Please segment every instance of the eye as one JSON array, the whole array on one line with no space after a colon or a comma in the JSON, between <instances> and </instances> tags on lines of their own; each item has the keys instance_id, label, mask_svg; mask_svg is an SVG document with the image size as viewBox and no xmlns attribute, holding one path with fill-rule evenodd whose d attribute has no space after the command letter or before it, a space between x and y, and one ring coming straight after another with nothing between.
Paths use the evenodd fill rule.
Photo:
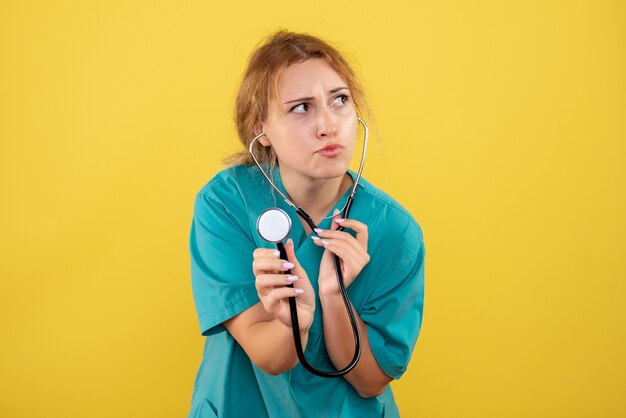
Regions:
<instances>
[{"instance_id":1,"label":"eye","mask_svg":"<svg viewBox=\"0 0 626 418\"><path fill-rule=\"evenodd\" d=\"M349 98L349 96L345 94L343 94L336 96L333 100L333 104L336 105L343 105L348 102Z\"/></svg>"},{"instance_id":2,"label":"eye","mask_svg":"<svg viewBox=\"0 0 626 418\"><path fill-rule=\"evenodd\" d=\"M295 113L305 113L309 110L309 106L308 103L301 103L295 106L290 109L290 112Z\"/></svg>"}]
</instances>

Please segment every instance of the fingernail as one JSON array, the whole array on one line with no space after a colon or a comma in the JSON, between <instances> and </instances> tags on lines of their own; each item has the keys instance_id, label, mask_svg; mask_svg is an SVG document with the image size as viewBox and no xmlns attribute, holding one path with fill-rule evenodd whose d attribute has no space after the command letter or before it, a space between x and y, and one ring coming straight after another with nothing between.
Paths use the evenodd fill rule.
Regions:
<instances>
[{"instance_id":1,"label":"fingernail","mask_svg":"<svg viewBox=\"0 0 626 418\"><path fill-rule=\"evenodd\" d=\"M335 222L340 223L344 222L345 219L341 218L337 218L336 220L335 218Z\"/></svg>"},{"instance_id":2,"label":"fingernail","mask_svg":"<svg viewBox=\"0 0 626 418\"><path fill-rule=\"evenodd\" d=\"M316 236L313 236L312 234L311 239L315 241L321 240L320 239L320 238Z\"/></svg>"},{"instance_id":3,"label":"fingernail","mask_svg":"<svg viewBox=\"0 0 626 418\"><path fill-rule=\"evenodd\" d=\"M298 280L298 277L294 275L289 275L286 277L287 281L292 283Z\"/></svg>"},{"instance_id":4,"label":"fingernail","mask_svg":"<svg viewBox=\"0 0 626 418\"><path fill-rule=\"evenodd\" d=\"M293 242L291 238L290 237L287 241L287 245L292 245L293 247Z\"/></svg>"},{"instance_id":5,"label":"fingernail","mask_svg":"<svg viewBox=\"0 0 626 418\"><path fill-rule=\"evenodd\" d=\"M320 228L315 228L314 231L319 234L320 233L324 231Z\"/></svg>"},{"instance_id":6,"label":"fingernail","mask_svg":"<svg viewBox=\"0 0 626 418\"><path fill-rule=\"evenodd\" d=\"M295 289L294 290L295 294L300 294L304 293L304 290L302 289L297 288Z\"/></svg>"},{"instance_id":7,"label":"fingernail","mask_svg":"<svg viewBox=\"0 0 626 418\"><path fill-rule=\"evenodd\" d=\"M340 213L340 212L336 207L333 213L333 217L334 216Z\"/></svg>"},{"instance_id":8,"label":"fingernail","mask_svg":"<svg viewBox=\"0 0 626 418\"><path fill-rule=\"evenodd\" d=\"M286 269L290 269L294 267L294 264L289 262L284 262L282 266Z\"/></svg>"},{"instance_id":9,"label":"fingernail","mask_svg":"<svg viewBox=\"0 0 626 418\"><path fill-rule=\"evenodd\" d=\"M273 252L273 256L279 256L280 254L281 253L277 250Z\"/></svg>"},{"instance_id":10,"label":"fingernail","mask_svg":"<svg viewBox=\"0 0 626 418\"><path fill-rule=\"evenodd\" d=\"M320 241L322 242L322 243L325 247L330 245L330 242L329 242L325 240Z\"/></svg>"}]
</instances>

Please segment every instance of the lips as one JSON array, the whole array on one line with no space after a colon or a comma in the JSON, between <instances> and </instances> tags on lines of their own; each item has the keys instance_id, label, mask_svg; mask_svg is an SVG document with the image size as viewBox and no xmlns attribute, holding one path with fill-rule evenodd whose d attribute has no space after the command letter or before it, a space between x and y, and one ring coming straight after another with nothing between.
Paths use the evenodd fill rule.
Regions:
<instances>
[{"instance_id":1,"label":"lips","mask_svg":"<svg viewBox=\"0 0 626 418\"><path fill-rule=\"evenodd\" d=\"M316 151L316 153L326 157L333 157L340 154L343 150L345 148L341 145L337 144L330 144Z\"/></svg>"}]
</instances>

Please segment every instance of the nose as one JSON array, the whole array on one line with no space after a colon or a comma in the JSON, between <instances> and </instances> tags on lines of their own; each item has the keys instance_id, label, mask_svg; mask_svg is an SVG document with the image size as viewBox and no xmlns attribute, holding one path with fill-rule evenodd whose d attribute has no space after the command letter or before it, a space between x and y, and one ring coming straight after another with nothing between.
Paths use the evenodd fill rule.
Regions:
<instances>
[{"instance_id":1,"label":"nose","mask_svg":"<svg viewBox=\"0 0 626 418\"><path fill-rule=\"evenodd\" d=\"M335 116L330 109L325 108L319 112L317 120L317 137L321 139L334 136L337 132L337 121Z\"/></svg>"}]
</instances>

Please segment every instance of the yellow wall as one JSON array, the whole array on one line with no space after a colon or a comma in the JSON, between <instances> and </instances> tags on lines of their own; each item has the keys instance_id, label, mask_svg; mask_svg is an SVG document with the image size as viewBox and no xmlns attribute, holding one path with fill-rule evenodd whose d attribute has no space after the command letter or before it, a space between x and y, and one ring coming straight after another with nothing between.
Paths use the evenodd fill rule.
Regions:
<instances>
[{"instance_id":1,"label":"yellow wall","mask_svg":"<svg viewBox=\"0 0 626 418\"><path fill-rule=\"evenodd\" d=\"M427 245L426 300L423 330L408 372L394 387L403 417L626 417L626 277L624 266L626 251L626 4L622 1L369 1L251 1L247 5L224 1L4 1L0 5L0 413L4 417L174 417L186 414L202 347L190 287L187 241L195 192L221 167L220 158L238 147L231 119L234 90L249 51L267 32L281 27L310 32L334 41L358 62L373 105L380 141L372 146L365 176L402 202L422 224Z\"/></svg>"}]
</instances>

